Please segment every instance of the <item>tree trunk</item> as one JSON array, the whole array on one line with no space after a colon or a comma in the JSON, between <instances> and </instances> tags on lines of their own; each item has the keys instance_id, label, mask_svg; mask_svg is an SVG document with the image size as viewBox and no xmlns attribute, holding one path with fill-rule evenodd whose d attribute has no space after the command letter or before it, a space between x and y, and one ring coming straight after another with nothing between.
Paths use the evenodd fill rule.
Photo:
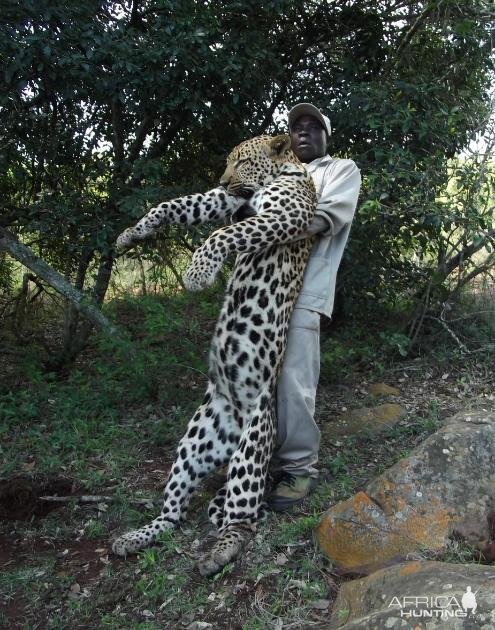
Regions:
<instances>
[{"instance_id":1,"label":"tree trunk","mask_svg":"<svg viewBox=\"0 0 495 630\"><path fill-rule=\"evenodd\" d=\"M31 249L19 242L13 234L0 227L0 251L5 251L18 261L27 267L59 293L71 302L76 310L83 315L94 326L106 334L112 336L116 335L117 329L102 313L96 304L101 304L102 300L91 301L87 296L67 282L62 275L33 253Z\"/></svg>"},{"instance_id":2,"label":"tree trunk","mask_svg":"<svg viewBox=\"0 0 495 630\"><path fill-rule=\"evenodd\" d=\"M88 339L92 329L92 324L91 320L82 322L73 336L68 341L59 355L49 363L49 369L59 369L64 365L74 360L84 347ZM92 292L92 299L94 304L98 305L102 304L108 287L111 275L114 259L111 254L102 255L100 262L97 275Z\"/></svg>"},{"instance_id":3,"label":"tree trunk","mask_svg":"<svg viewBox=\"0 0 495 630\"><path fill-rule=\"evenodd\" d=\"M23 276L21 288L19 293L16 299L14 315L13 328L14 333L18 341L21 341L24 328L26 313L26 308L29 290L29 282L34 278L33 274L28 273L24 273Z\"/></svg>"},{"instance_id":4,"label":"tree trunk","mask_svg":"<svg viewBox=\"0 0 495 630\"><path fill-rule=\"evenodd\" d=\"M146 276L143 261L140 255L137 258L139 272L140 276L141 289L141 293L142 297L147 295Z\"/></svg>"},{"instance_id":5,"label":"tree trunk","mask_svg":"<svg viewBox=\"0 0 495 630\"><path fill-rule=\"evenodd\" d=\"M63 348L62 353L65 353L69 349L73 339L76 334L79 323L79 313L75 306L67 299L66 304L65 314ZM91 249L84 252L79 263L77 271L74 285L76 289L82 291L84 288L84 284L88 268L95 251Z\"/></svg>"}]
</instances>

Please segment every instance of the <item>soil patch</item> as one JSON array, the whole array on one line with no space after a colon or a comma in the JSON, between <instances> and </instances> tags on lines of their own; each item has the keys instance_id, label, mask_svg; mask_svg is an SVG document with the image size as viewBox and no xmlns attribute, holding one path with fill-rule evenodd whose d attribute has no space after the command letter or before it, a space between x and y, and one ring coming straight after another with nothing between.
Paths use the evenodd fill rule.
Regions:
<instances>
[{"instance_id":1,"label":"soil patch","mask_svg":"<svg viewBox=\"0 0 495 630\"><path fill-rule=\"evenodd\" d=\"M17 476L0 481L0 520L29 520L33 518L44 518L52 511L61 507L61 504L44 501L39 497L48 496L70 496L81 490L71 478L58 478L42 481L23 476Z\"/></svg>"}]
</instances>

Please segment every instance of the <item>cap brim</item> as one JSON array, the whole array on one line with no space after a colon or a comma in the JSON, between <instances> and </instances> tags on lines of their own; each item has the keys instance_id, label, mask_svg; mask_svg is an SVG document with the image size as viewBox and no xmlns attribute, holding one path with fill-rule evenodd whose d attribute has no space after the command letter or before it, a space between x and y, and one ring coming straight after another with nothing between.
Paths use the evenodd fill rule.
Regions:
<instances>
[{"instance_id":1,"label":"cap brim","mask_svg":"<svg viewBox=\"0 0 495 630\"><path fill-rule=\"evenodd\" d=\"M312 116L318 120L329 137L331 133L331 129L329 127L329 120L327 124L327 122L319 109L313 105L309 103L300 103L292 108L289 112L288 117L288 122L289 130L291 130L293 125L297 119L304 115L308 115Z\"/></svg>"}]
</instances>

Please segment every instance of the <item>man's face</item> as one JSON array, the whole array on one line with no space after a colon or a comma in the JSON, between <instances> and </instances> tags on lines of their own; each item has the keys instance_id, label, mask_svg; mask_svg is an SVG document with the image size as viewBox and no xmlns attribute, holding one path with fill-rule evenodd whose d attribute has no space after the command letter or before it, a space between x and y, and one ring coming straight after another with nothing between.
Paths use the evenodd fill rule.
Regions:
<instances>
[{"instance_id":1,"label":"man's face","mask_svg":"<svg viewBox=\"0 0 495 630\"><path fill-rule=\"evenodd\" d=\"M303 163L307 163L326 154L327 143L326 132L318 120L314 117L310 115L301 115L294 123L290 132L292 150Z\"/></svg>"}]
</instances>

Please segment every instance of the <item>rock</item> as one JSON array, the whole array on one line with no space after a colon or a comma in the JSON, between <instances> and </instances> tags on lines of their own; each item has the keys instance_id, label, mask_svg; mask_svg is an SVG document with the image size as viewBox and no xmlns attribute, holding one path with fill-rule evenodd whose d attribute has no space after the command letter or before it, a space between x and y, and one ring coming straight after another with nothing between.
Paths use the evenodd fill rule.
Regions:
<instances>
[{"instance_id":1,"label":"rock","mask_svg":"<svg viewBox=\"0 0 495 630\"><path fill-rule=\"evenodd\" d=\"M344 572L358 572L367 573L405 559L410 554L432 550L438 552L446 548L451 536L460 536L474 545L490 539L488 515L495 495L495 414L486 412L459 414L447 420L442 428L406 457L369 483L365 490L330 508L323 516L316 531L321 550Z\"/></svg>"},{"instance_id":2,"label":"rock","mask_svg":"<svg viewBox=\"0 0 495 630\"><path fill-rule=\"evenodd\" d=\"M368 393L374 396L385 396L389 395L398 396L400 395L400 390L394 387L384 383L371 383L367 388Z\"/></svg>"},{"instance_id":3,"label":"rock","mask_svg":"<svg viewBox=\"0 0 495 630\"><path fill-rule=\"evenodd\" d=\"M365 578L344 583L341 587L334 605L329 627L334 629L351 630L357 629L376 630L402 628L427 630L438 628L445 630L467 628L477 628L491 630L495 627L495 567L425 561L403 563L380 570Z\"/></svg>"},{"instance_id":4,"label":"rock","mask_svg":"<svg viewBox=\"0 0 495 630\"><path fill-rule=\"evenodd\" d=\"M331 602L327 599L321 599L311 602L310 607L317 610L327 610L329 607Z\"/></svg>"},{"instance_id":5,"label":"rock","mask_svg":"<svg viewBox=\"0 0 495 630\"><path fill-rule=\"evenodd\" d=\"M361 435L365 432L368 433L377 434L394 425L401 419L406 412L400 405L393 403L388 403L370 407L365 407L352 410L344 413L337 417L335 421L328 423L326 427L326 433L330 436Z\"/></svg>"}]
</instances>

